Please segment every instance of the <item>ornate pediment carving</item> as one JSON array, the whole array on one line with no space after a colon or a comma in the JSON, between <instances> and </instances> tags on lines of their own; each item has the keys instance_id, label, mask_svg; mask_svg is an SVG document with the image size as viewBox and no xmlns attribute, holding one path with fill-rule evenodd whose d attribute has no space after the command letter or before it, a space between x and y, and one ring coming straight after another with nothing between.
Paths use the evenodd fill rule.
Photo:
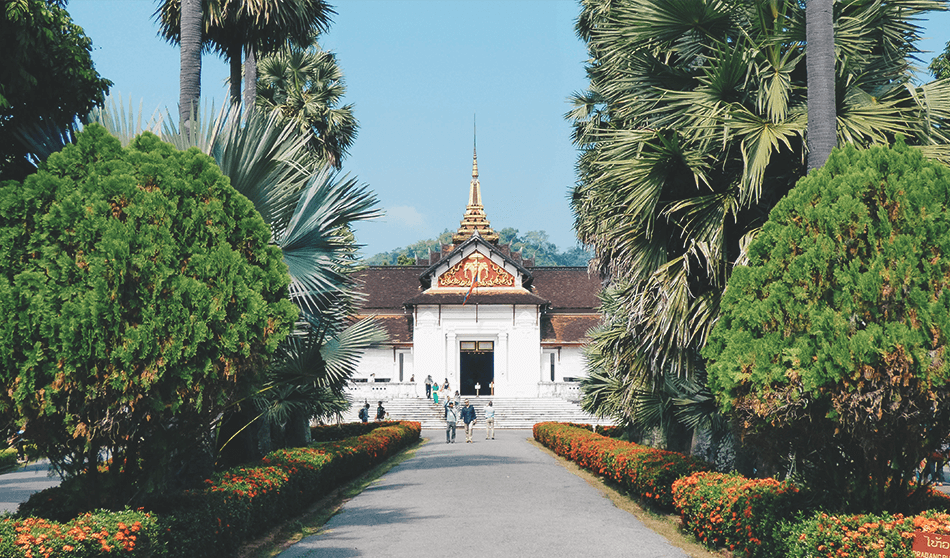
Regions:
<instances>
[{"instance_id":1,"label":"ornate pediment carving","mask_svg":"<svg viewBox=\"0 0 950 558\"><path fill-rule=\"evenodd\" d=\"M476 276L478 277L478 287L486 287L497 286L512 287L516 284L514 276L495 263L489 258L476 251L439 276L438 287L469 287Z\"/></svg>"}]
</instances>

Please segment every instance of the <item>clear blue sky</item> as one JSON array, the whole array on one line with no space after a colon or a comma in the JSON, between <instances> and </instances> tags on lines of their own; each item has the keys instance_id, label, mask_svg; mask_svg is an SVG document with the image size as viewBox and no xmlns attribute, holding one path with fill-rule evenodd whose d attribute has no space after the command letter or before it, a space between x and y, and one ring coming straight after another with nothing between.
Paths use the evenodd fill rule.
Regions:
<instances>
[{"instance_id":1,"label":"clear blue sky","mask_svg":"<svg viewBox=\"0 0 950 558\"><path fill-rule=\"evenodd\" d=\"M357 239L367 256L405 246L458 227L465 207L471 174L473 116L477 118L479 172L485 209L494 228L514 227L520 231L543 230L562 251L576 245L568 196L575 181L575 151L570 141L570 127L564 119L570 94L587 87L583 67L587 51L572 29L579 7L575 0L329 0L337 12L330 30L320 41L324 48L336 52L347 81L346 102L354 104L361 131L342 170L374 189L387 216L356 228ZM113 91L150 114L153 110L177 107L179 50L159 39L152 15L157 5L153 0L70 0L67 10L93 41L93 56L99 73L114 82ZM203 56L202 100L214 99L218 108L226 97L227 63L214 55ZM950 13L935 14L927 23L922 49L932 51L922 57L925 63L950 40Z\"/></svg>"}]
</instances>

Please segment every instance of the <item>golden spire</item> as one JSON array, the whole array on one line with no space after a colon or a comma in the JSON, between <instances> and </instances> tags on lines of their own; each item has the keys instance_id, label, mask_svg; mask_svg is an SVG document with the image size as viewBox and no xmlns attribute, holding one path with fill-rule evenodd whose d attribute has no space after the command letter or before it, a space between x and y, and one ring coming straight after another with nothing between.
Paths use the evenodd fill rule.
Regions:
<instances>
[{"instance_id":1,"label":"golden spire","mask_svg":"<svg viewBox=\"0 0 950 558\"><path fill-rule=\"evenodd\" d=\"M500 237L491 227L483 207L480 191L480 184L478 179L477 154L474 135L473 136L473 156L472 179L470 185L469 201L458 231L452 238L453 243L458 244L468 239L476 231L486 241L496 243Z\"/></svg>"}]
</instances>

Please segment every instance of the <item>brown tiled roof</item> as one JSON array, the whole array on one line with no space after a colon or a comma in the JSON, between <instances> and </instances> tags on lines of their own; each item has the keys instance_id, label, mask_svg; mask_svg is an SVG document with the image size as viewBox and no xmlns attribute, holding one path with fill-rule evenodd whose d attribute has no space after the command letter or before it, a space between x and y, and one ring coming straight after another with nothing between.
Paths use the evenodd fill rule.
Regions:
<instances>
[{"instance_id":1,"label":"brown tiled roof","mask_svg":"<svg viewBox=\"0 0 950 558\"><path fill-rule=\"evenodd\" d=\"M547 300L526 291L515 291L509 290L492 292L488 289L484 289L483 292L475 292L468 298L467 305L476 304L502 304L545 305ZM453 304L462 305L466 292L431 292L421 293L406 301L406 305L441 304Z\"/></svg>"},{"instance_id":2,"label":"brown tiled roof","mask_svg":"<svg viewBox=\"0 0 950 558\"><path fill-rule=\"evenodd\" d=\"M531 286L531 292L513 291L492 292L488 290L473 293L467 304L527 304L550 305L547 312L562 313L594 313L600 304L597 295L601 288L599 279L588 275L586 268L576 267L535 267L530 270L534 277ZM362 314L387 313L402 313L406 304L460 304L465 293L449 292L423 293L420 284L420 275L432 266L371 266L354 274L366 298L360 306Z\"/></svg>"},{"instance_id":3,"label":"brown tiled roof","mask_svg":"<svg viewBox=\"0 0 950 558\"><path fill-rule=\"evenodd\" d=\"M587 332L600 322L600 316L588 314L546 314L542 317L541 326L541 344L579 344L587 341Z\"/></svg>"},{"instance_id":4,"label":"brown tiled roof","mask_svg":"<svg viewBox=\"0 0 950 558\"><path fill-rule=\"evenodd\" d=\"M534 293L550 301L552 311L594 311L599 307L600 302L597 296L601 289L601 283L598 277L589 275L586 268L580 267L535 267L531 269L533 276L532 288Z\"/></svg>"},{"instance_id":5,"label":"brown tiled roof","mask_svg":"<svg viewBox=\"0 0 950 558\"><path fill-rule=\"evenodd\" d=\"M353 275L361 285L360 289L365 296L365 300L360 306L363 314L368 314L385 310L402 312L405 301L421 293L419 276L429 266L372 266L357 272Z\"/></svg>"},{"instance_id":6,"label":"brown tiled roof","mask_svg":"<svg viewBox=\"0 0 950 558\"><path fill-rule=\"evenodd\" d=\"M395 344L412 343L412 315L384 315L380 314L374 316L364 315L356 316L359 318L373 317L375 323L384 329L389 335L389 342Z\"/></svg>"}]
</instances>

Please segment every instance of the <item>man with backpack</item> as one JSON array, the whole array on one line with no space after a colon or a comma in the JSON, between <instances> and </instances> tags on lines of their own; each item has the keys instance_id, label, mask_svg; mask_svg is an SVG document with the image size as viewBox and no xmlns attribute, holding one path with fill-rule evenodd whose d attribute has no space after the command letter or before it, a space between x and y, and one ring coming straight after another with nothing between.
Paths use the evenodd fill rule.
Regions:
<instances>
[{"instance_id":1,"label":"man with backpack","mask_svg":"<svg viewBox=\"0 0 950 558\"><path fill-rule=\"evenodd\" d=\"M445 408L446 434L446 443L455 443L456 431L456 425L459 419L458 415L453 403L450 400Z\"/></svg>"},{"instance_id":2,"label":"man with backpack","mask_svg":"<svg viewBox=\"0 0 950 558\"><path fill-rule=\"evenodd\" d=\"M365 404L360 410L358 415L362 423L368 423L369 409L370 407L369 403L365 403Z\"/></svg>"}]
</instances>

